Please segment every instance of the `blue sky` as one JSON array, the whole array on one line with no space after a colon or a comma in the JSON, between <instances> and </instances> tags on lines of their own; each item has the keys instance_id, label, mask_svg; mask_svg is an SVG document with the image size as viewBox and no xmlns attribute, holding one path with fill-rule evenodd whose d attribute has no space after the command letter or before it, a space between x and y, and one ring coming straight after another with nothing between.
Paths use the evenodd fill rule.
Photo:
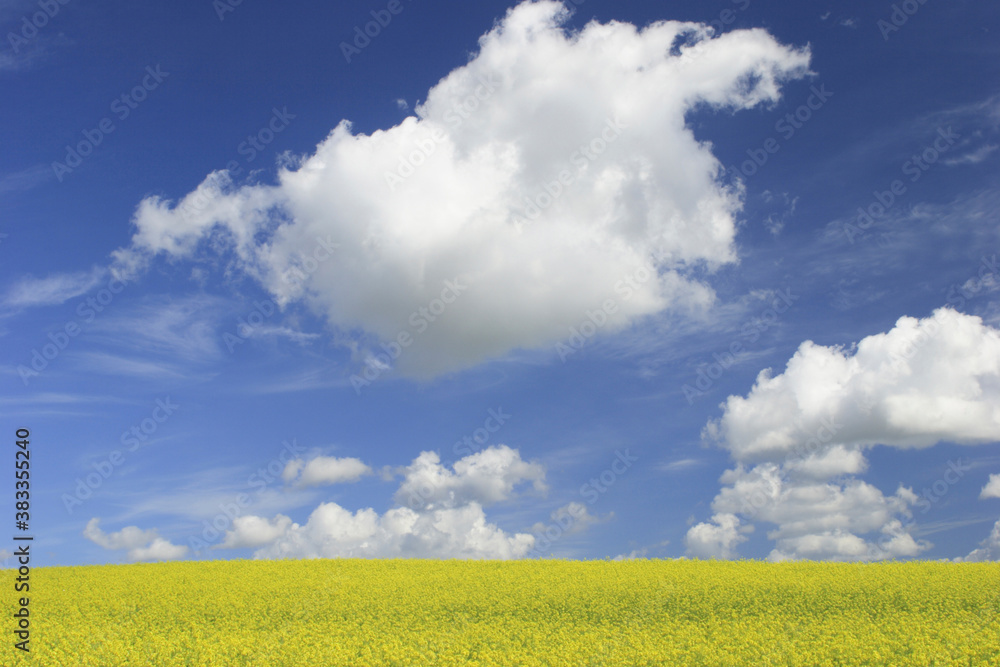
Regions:
<instances>
[{"instance_id":1,"label":"blue sky","mask_svg":"<svg viewBox=\"0 0 1000 667\"><path fill-rule=\"evenodd\" d=\"M846 560L1000 558L1000 316L997 269L1000 147L999 9L987 3L775 3L750 0L703 2L374 3L92 3L3 0L0 121L0 413L13 450L16 429L31 430L31 523L40 565L67 565L169 559L346 556L525 558L697 557Z\"/></svg>"}]
</instances>

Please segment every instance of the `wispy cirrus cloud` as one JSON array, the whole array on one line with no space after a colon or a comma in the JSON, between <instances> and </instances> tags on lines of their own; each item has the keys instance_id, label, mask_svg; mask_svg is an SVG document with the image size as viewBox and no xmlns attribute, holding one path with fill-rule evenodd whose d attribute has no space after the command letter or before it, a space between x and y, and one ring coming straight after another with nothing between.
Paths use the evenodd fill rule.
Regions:
<instances>
[{"instance_id":1,"label":"wispy cirrus cloud","mask_svg":"<svg viewBox=\"0 0 1000 667\"><path fill-rule=\"evenodd\" d=\"M85 294L98 285L107 274L107 268L95 267L89 271L55 274L42 278L26 276L10 287L2 303L7 309L19 309L35 307L58 305Z\"/></svg>"}]
</instances>

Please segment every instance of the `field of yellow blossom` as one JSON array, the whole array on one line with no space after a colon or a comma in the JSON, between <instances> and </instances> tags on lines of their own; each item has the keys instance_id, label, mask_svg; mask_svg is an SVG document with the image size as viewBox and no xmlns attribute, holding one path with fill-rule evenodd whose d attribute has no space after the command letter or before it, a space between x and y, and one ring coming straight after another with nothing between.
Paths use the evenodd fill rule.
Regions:
<instances>
[{"instance_id":1,"label":"field of yellow blossom","mask_svg":"<svg viewBox=\"0 0 1000 667\"><path fill-rule=\"evenodd\" d=\"M507 665L985 665L1000 666L1000 564L904 563L846 564L697 561L557 561L306 560L302 561L226 561L46 568L31 572L31 655L5 646L2 663L64 667L188 666Z\"/></svg>"}]
</instances>

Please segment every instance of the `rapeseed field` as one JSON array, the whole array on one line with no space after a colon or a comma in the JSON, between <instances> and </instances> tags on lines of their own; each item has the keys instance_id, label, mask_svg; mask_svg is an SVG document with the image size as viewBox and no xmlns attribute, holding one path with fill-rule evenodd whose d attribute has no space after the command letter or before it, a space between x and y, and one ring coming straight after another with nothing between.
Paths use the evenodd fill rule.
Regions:
<instances>
[{"instance_id":1,"label":"rapeseed field","mask_svg":"<svg viewBox=\"0 0 1000 667\"><path fill-rule=\"evenodd\" d=\"M415 665L704 665L708 666L917 665L1000 666L1000 564L905 563L849 564L694 561L557 561L300 560L296 561L226 561L46 568L31 572L32 652L3 663L57 667L282 666Z\"/></svg>"}]
</instances>

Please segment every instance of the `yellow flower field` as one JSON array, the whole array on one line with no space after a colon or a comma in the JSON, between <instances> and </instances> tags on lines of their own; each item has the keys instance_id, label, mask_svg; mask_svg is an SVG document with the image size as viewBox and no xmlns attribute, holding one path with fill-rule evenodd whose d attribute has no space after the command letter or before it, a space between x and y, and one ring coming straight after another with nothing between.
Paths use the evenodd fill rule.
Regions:
<instances>
[{"instance_id":1,"label":"yellow flower field","mask_svg":"<svg viewBox=\"0 0 1000 667\"><path fill-rule=\"evenodd\" d=\"M61 667L212 665L306 666L381 665L1000 665L1000 564L902 563L844 564L695 561L518 561L311 560L182 562L162 564L42 568L31 572L31 657L5 646L3 665L25 664Z\"/></svg>"}]
</instances>

